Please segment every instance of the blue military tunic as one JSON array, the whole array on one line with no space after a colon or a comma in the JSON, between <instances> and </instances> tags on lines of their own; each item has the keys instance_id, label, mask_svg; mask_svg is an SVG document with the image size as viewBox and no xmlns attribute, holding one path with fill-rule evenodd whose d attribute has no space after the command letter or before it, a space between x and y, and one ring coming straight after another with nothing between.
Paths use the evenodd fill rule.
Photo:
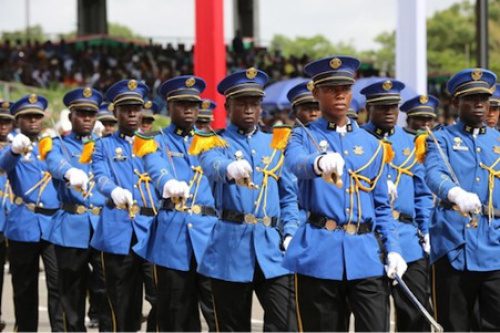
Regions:
<instances>
[{"instance_id":1,"label":"blue military tunic","mask_svg":"<svg viewBox=\"0 0 500 333\"><path fill-rule=\"evenodd\" d=\"M7 176L5 172L0 170L0 232L4 233L6 219L9 211L12 204L12 194L10 185ZM6 143L4 146L0 146L0 156L4 149L8 149L8 145Z\"/></svg>"},{"instance_id":2,"label":"blue military tunic","mask_svg":"<svg viewBox=\"0 0 500 333\"><path fill-rule=\"evenodd\" d=\"M26 204L35 205L42 208L49 209L58 209L60 204L46 163L38 158L38 145L35 141L32 152L26 155L19 155L12 153L10 147L2 150L0 157L0 168L6 172L14 194L16 198L16 202L12 206L7 218L4 233L7 238L15 241L32 242L37 242L41 239L48 240L52 224L52 216L36 213L29 209Z\"/></svg>"},{"instance_id":3,"label":"blue military tunic","mask_svg":"<svg viewBox=\"0 0 500 333\"><path fill-rule=\"evenodd\" d=\"M318 145L327 143L328 150L340 153L344 158L346 163L342 178L344 186L340 189L319 177L314 170L314 161L321 154L303 128L296 128L286 150L286 164L299 180L299 187L304 207L309 212L333 219L340 226L350 223L354 225L371 222L375 231L379 233L387 251L401 253L399 245L396 224L391 214L386 183L387 172L383 162L384 150L381 143L369 133L362 129L354 122L347 124L347 133L337 133L335 125L322 118L309 124L308 131ZM384 274L384 264L381 259L381 249L374 232L350 235L343 231L329 231L306 223L300 227L288 248L284 263L285 267L297 273L322 279L341 280L346 278L350 280L381 276ZM360 176L372 181L373 191L367 192L360 189L356 195L354 177L357 177L362 186L370 186Z\"/></svg>"},{"instance_id":4,"label":"blue military tunic","mask_svg":"<svg viewBox=\"0 0 500 333\"><path fill-rule=\"evenodd\" d=\"M475 130L458 121L455 125L448 126L434 133L460 183L456 184L444 163L432 138L427 139L428 149L425 163L427 184L438 198L446 202L448 193L451 188L458 186L467 191L477 194L482 204L498 210L500 206L500 179L498 175L500 168L500 134L497 130L485 127ZM430 224L431 246L431 263L445 256L456 270L485 271L500 270L500 218L489 219L487 215L479 215L478 228L474 228L468 217L464 217L457 211L438 205L435 210Z\"/></svg>"},{"instance_id":5,"label":"blue military tunic","mask_svg":"<svg viewBox=\"0 0 500 333\"><path fill-rule=\"evenodd\" d=\"M121 255L129 254L132 240L134 234L137 240L137 247L144 240L154 217L138 214L131 220L128 210L115 208L111 198L111 193L117 186L131 191L134 200L139 206L150 208L158 202L156 191L150 183L150 179L145 170L143 161L132 153L132 145L133 137L128 137L118 131L113 134L96 141L94 153L92 157L94 173L98 190L108 199L103 208L100 219L91 241L91 246L102 251Z\"/></svg>"},{"instance_id":6,"label":"blue military tunic","mask_svg":"<svg viewBox=\"0 0 500 333\"><path fill-rule=\"evenodd\" d=\"M49 170L52 174L59 198L62 203L85 206L88 210L82 214L76 214L68 212L62 209L54 216L53 223L49 238L49 241L57 245L68 247L72 247L85 249L89 247L90 239L92 230L96 228L100 217L98 208L101 208L105 202L104 196L95 189L95 182L93 179L92 164L83 164L79 162L80 157L83 147L83 142L81 137L72 132L68 135L62 138L53 138L53 149L48 153L46 159ZM84 197L82 192L70 187L64 177L67 171L73 167L80 169L87 173L90 179L88 191Z\"/></svg>"},{"instance_id":7,"label":"blue military tunic","mask_svg":"<svg viewBox=\"0 0 500 333\"><path fill-rule=\"evenodd\" d=\"M294 235L298 225L297 197L293 190L293 183L290 175L285 172L276 171L277 180L271 176L265 176L260 170L268 163L268 171L274 168L280 160L281 153L273 154L273 150L270 146L272 136L257 129L251 134L245 134L231 123L221 136L228 142L228 148L216 148L202 154L200 158L201 164L206 175L214 184L214 193L216 206L219 211L230 210L245 214L254 214L257 218L262 219L265 215L279 219L279 225L275 227L266 226L260 222L254 224L248 223L237 223L221 220L216 225L212 232L209 244L199 268L201 274L214 278L235 282L249 282L253 280L256 260L267 279L291 273L281 265L284 254L280 247L284 235ZM226 175L228 165L236 160L236 152L241 152L244 159L248 161L254 170L250 180L266 192L266 186L263 187L263 179L267 178L267 194L261 201L260 207L255 213L255 203L258 199L259 191L238 185L233 181L229 181Z\"/></svg>"},{"instance_id":8,"label":"blue military tunic","mask_svg":"<svg viewBox=\"0 0 500 333\"><path fill-rule=\"evenodd\" d=\"M182 212L175 210L160 210L151 229L146 242L135 249L136 253L155 264L172 269L189 271L193 254L198 265L201 261L213 228L218 218L214 216L204 216L194 213ZM193 182L190 192L193 197L186 202L186 207L195 207L192 205L204 206L214 208L215 204L208 179L202 174L195 172L193 168L199 167L198 157L187 154L192 140L192 132L185 132L174 125L170 125L155 137L159 147L157 152L143 156L147 171L150 175L157 190L161 193L166 182L172 179L188 183Z\"/></svg>"},{"instance_id":9,"label":"blue military tunic","mask_svg":"<svg viewBox=\"0 0 500 333\"><path fill-rule=\"evenodd\" d=\"M423 258L425 254L420 243L420 237L428 233L428 226L433 204L433 198L431 193L425 182L425 169L422 164L417 163L415 156L414 136L406 132L400 127L396 126L393 130L388 132L385 138L391 142L395 156L392 162L388 166L388 179L394 182L397 187L398 197L392 205L393 215L397 220L398 215L408 217L412 219L414 223L398 223L398 231L402 253L403 257L407 263L415 261ZM375 136L380 139L385 136L373 123L369 122L363 128Z\"/></svg>"}]
</instances>

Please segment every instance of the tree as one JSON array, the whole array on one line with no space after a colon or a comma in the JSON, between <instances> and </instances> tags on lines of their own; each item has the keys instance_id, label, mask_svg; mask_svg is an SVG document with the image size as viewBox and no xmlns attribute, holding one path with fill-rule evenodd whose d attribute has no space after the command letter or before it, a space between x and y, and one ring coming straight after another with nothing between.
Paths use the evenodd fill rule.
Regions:
<instances>
[{"instance_id":1,"label":"tree","mask_svg":"<svg viewBox=\"0 0 500 333\"><path fill-rule=\"evenodd\" d=\"M28 39L32 41L46 41L46 36L41 25L35 25L30 27L26 31L26 29L19 30L8 32L2 32L1 39L4 40L12 40L10 41L20 40L23 42L27 41Z\"/></svg>"},{"instance_id":2,"label":"tree","mask_svg":"<svg viewBox=\"0 0 500 333\"><path fill-rule=\"evenodd\" d=\"M312 37L296 37L294 40L283 35L278 34L273 37L270 48L273 51L280 50L283 55L288 57L292 55L298 57L306 55L314 59L321 58L333 54L346 54L353 55L358 53L350 43L341 42L337 44L332 44L324 35L316 35Z\"/></svg>"}]
</instances>

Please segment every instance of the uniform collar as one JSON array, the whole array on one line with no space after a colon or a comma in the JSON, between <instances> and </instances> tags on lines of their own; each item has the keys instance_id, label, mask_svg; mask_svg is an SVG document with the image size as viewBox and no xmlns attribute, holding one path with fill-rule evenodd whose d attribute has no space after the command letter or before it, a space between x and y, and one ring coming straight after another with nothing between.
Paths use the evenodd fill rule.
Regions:
<instances>
[{"instance_id":1,"label":"uniform collar","mask_svg":"<svg viewBox=\"0 0 500 333\"><path fill-rule=\"evenodd\" d=\"M129 136L123 133L118 130L117 129L116 134L117 136L131 144L133 141L134 136Z\"/></svg>"},{"instance_id":2,"label":"uniform collar","mask_svg":"<svg viewBox=\"0 0 500 333\"><path fill-rule=\"evenodd\" d=\"M74 132L72 131L68 136L73 139L77 141L83 141L92 138L92 135L85 135L87 136L78 135Z\"/></svg>"},{"instance_id":3,"label":"uniform collar","mask_svg":"<svg viewBox=\"0 0 500 333\"><path fill-rule=\"evenodd\" d=\"M332 131L342 132L341 128L335 123L334 122L330 122L323 118L321 118L317 121L321 121L323 123L327 130ZM350 118L347 118L347 122L345 126L345 132L352 132L355 126L354 127L353 123Z\"/></svg>"},{"instance_id":4,"label":"uniform collar","mask_svg":"<svg viewBox=\"0 0 500 333\"><path fill-rule=\"evenodd\" d=\"M416 135L417 133L418 132L410 128L406 127L404 127L403 130L408 133L412 135Z\"/></svg>"},{"instance_id":5,"label":"uniform collar","mask_svg":"<svg viewBox=\"0 0 500 333\"><path fill-rule=\"evenodd\" d=\"M473 127L469 125L467 125L461 121L459 121L460 126L462 127L463 131L472 135L481 135L486 133L486 126L484 125L480 127Z\"/></svg>"},{"instance_id":6,"label":"uniform collar","mask_svg":"<svg viewBox=\"0 0 500 333\"><path fill-rule=\"evenodd\" d=\"M184 137L189 136L193 136L194 134L194 129L190 129L188 130L180 128L173 124L172 124L168 127L168 131L178 136Z\"/></svg>"},{"instance_id":7,"label":"uniform collar","mask_svg":"<svg viewBox=\"0 0 500 333\"><path fill-rule=\"evenodd\" d=\"M385 130L381 128L378 127L370 121L370 122L367 123L364 128L378 137L381 138L393 135L395 132L395 127L394 127L389 130Z\"/></svg>"},{"instance_id":8,"label":"uniform collar","mask_svg":"<svg viewBox=\"0 0 500 333\"><path fill-rule=\"evenodd\" d=\"M239 128L235 125L234 124L230 124L228 127L228 129L237 133L240 135L250 137L254 135L258 132L258 126L255 127L253 131L249 133L245 133L245 131Z\"/></svg>"}]
</instances>

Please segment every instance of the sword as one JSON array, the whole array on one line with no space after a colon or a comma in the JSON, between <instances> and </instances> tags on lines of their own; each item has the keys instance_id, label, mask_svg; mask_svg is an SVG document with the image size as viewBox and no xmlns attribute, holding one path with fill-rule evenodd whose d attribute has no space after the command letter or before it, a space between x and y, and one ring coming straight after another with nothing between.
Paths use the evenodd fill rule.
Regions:
<instances>
[{"instance_id":1,"label":"sword","mask_svg":"<svg viewBox=\"0 0 500 333\"><path fill-rule=\"evenodd\" d=\"M326 153L328 146L327 142L325 141L325 145L322 145L323 142L317 143L317 142L305 125L297 118L296 117L296 122L303 128L309 138L316 148L318 152L323 153L321 154ZM337 175L333 173L329 175L323 175L322 178L327 182L335 185L339 188L342 188L343 184L343 182L341 178Z\"/></svg>"},{"instance_id":2,"label":"sword","mask_svg":"<svg viewBox=\"0 0 500 333\"><path fill-rule=\"evenodd\" d=\"M398 285L403 291L408 298L415 306L436 331L437 332L444 332L443 328L433 317L427 310L419 301L409 288L402 278L399 275L395 274L394 278Z\"/></svg>"}]
</instances>

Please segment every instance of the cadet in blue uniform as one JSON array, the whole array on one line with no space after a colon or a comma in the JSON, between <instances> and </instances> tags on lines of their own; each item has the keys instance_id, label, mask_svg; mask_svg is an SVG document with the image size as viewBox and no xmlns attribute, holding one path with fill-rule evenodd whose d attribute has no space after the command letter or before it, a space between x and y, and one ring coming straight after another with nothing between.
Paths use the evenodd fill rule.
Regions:
<instances>
[{"instance_id":1,"label":"cadet in blue uniform","mask_svg":"<svg viewBox=\"0 0 500 333\"><path fill-rule=\"evenodd\" d=\"M414 140L414 136L405 132L401 127L396 126L398 115L398 105L400 101L400 92L404 87L404 83L394 80L387 80L374 83L366 87L360 92L366 96L366 107L370 116L370 120L363 128L380 140L390 140L394 154L394 159L388 165L387 183L393 216L398 223L398 234L403 257L408 264L408 268L403 278L410 289L421 303L430 310L428 287L428 263L426 257L430 251L428 224L433 204L433 198L431 192L425 183L425 169L416 159ZM412 331L417 332L430 332L430 327L424 316L418 311L401 289L397 286L392 286L392 292L396 309L396 330L400 332ZM422 96L406 106L413 110L418 109L421 115L429 113L429 97Z\"/></svg>"},{"instance_id":2,"label":"cadet in blue uniform","mask_svg":"<svg viewBox=\"0 0 500 333\"><path fill-rule=\"evenodd\" d=\"M395 274L402 275L407 267L400 253L396 224L392 217L388 198L385 163L388 149L379 141L348 118L347 113L352 95L351 89L359 61L351 57L329 57L310 63L305 68L306 74L310 75L314 83L313 95L320 105L322 117L309 125L307 129L296 127L286 150L286 164L299 180L300 195L309 216L307 222L299 228L285 255L284 266L297 274L297 311L303 331L330 331L347 330L345 296L355 317L355 330L360 331L385 331L389 330L388 313L389 292L379 240L387 253L387 275L392 278Z\"/></svg>"},{"instance_id":3,"label":"cadet in blue uniform","mask_svg":"<svg viewBox=\"0 0 500 333\"><path fill-rule=\"evenodd\" d=\"M288 173L282 171L283 156L281 152L270 147L272 135L261 132L257 126L261 110L263 87L269 78L265 73L254 68L230 74L218 84L218 91L226 97L225 107L232 122L220 136L228 143L226 148L215 148L201 154L200 160L205 174L214 185L214 192L216 207L221 215L211 235L208 247L199 268L200 273L211 278L218 329L222 331L251 331L252 294L254 290L264 310L264 331L293 331L297 330L294 309L293 278L289 271L282 267L283 252L298 226L297 198L293 190L293 183Z\"/></svg>"},{"instance_id":4,"label":"cadet in blue uniform","mask_svg":"<svg viewBox=\"0 0 500 333\"><path fill-rule=\"evenodd\" d=\"M78 88L67 93L62 101L71 112L69 116L72 126L72 130L67 136L54 138L51 150L46 152L46 159L49 171L52 175L63 208L54 215L49 241L55 245L55 250L59 271L59 279L62 305L64 313L66 331L85 331L85 305L89 262L94 268L97 264L93 257L98 257L97 253L93 254L89 247L92 231L98 222L101 209L105 202L105 198L94 188L93 176L89 156L84 156L84 141L93 139L91 135L102 96L98 91L88 88Z\"/></svg>"},{"instance_id":5,"label":"cadet in blue uniform","mask_svg":"<svg viewBox=\"0 0 500 333\"><path fill-rule=\"evenodd\" d=\"M487 117L486 122L487 126L491 128L497 129L498 124L499 120L500 110L500 84L496 84L492 95L490 98L490 106Z\"/></svg>"},{"instance_id":6,"label":"cadet in blue uniform","mask_svg":"<svg viewBox=\"0 0 500 333\"><path fill-rule=\"evenodd\" d=\"M4 265L5 265L7 250L7 243L4 235L5 221L12 202L12 193L6 173L0 171L0 252L0 318L1 316L1 304L3 285ZM0 152L9 145L8 135L12 132L14 118L10 112L10 102L0 100ZM5 321L0 320L0 332L4 329L6 325Z\"/></svg>"},{"instance_id":7,"label":"cadet in blue uniform","mask_svg":"<svg viewBox=\"0 0 500 333\"><path fill-rule=\"evenodd\" d=\"M435 126L437 118L437 108L439 104L439 100L435 97L431 95L418 95L402 103L400 110L406 113L407 116L406 121L408 126L403 129L408 133L414 135L419 131L425 131L427 127L433 129Z\"/></svg>"},{"instance_id":8,"label":"cadet in blue uniform","mask_svg":"<svg viewBox=\"0 0 500 333\"><path fill-rule=\"evenodd\" d=\"M54 246L47 241L52 224L52 218L59 208L59 201L45 162L39 159L38 138L42 130L41 126L47 105L47 100L42 96L31 94L20 99L11 106L11 111L21 132L15 136L10 147L3 150L0 156L0 169L4 170L7 174L15 199L7 218L4 233L9 241L9 258L14 296L14 302L17 331L36 331L38 324L38 296L39 262L40 255L44 263L48 293L48 306L50 323L53 331L64 331L63 321L58 289L58 278L57 265L54 250Z\"/></svg>"},{"instance_id":9,"label":"cadet in blue uniform","mask_svg":"<svg viewBox=\"0 0 500 333\"><path fill-rule=\"evenodd\" d=\"M473 322L473 306L478 301L479 311L479 330L484 331L500 331L500 317L497 312L500 305L500 184L499 174L500 150L500 133L484 125L489 106L489 99L496 80L495 74L487 70L479 68L464 70L454 75L448 82L448 89L452 97L452 103L459 113L458 122L434 133L438 146L431 135L427 140L428 150L425 162L427 183L440 201L433 214L430 227L431 243L431 262L433 266L433 296L437 319L446 331L469 331Z\"/></svg>"},{"instance_id":10,"label":"cadet in blue uniform","mask_svg":"<svg viewBox=\"0 0 500 333\"><path fill-rule=\"evenodd\" d=\"M155 119L154 115L158 113L160 111L159 109L159 105L155 102L151 100L146 100L144 104L143 110L142 119L140 130L143 133L148 133L152 131Z\"/></svg>"},{"instance_id":11,"label":"cadet in blue uniform","mask_svg":"<svg viewBox=\"0 0 500 333\"><path fill-rule=\"evenodd\" d=\"M304 126L314 121L321 115L318 102L314 100L312 93L313 84L312 81L306 81L298 84L290 89L291 90L287 93L287 97L290 102L292 106L292 119L298 119Z\"/></svg>"},{"instance_id":12,"label":"cadet in blue uniform","mask_svg":"<svg viewBox=\"0 0 500 333\"><path fill-rule=\"evenodd\" d=\"M216 107L216 103L209 99L204 99L201 103L197 118L196 120L195 127L197 131L211 132L211 128L210 125L213 120L213 111Z\"/></svg>"},{"instance_id":13,"label":"cadet in blue uniform","mask_svg":"<svg viewBox=\"0 0 500 333\"><path fill-rule=\"evenodd\" d=\"M145 171L143 161L132 153L133 134L140 127L144 98L149 89L143 84L134 80L122 80L110 87L106 93L106 98L113 102L115 115L117 117L119 130L113 134L97 141L92 159L97 188L108 200L102 209L101 218L95 229L90 245L100 251L107 293L112 313L114 331L135 331L140 328L141 308L138 304L143 300L136 288L142 289L142 278L152 278L152 267L146 270L143 260L132 252L132 247L144 240L153 220L156 210L157 197L149 176ZM151 311L148 321L148 330L154 330L156 319ZM156 299L148 299L152 303L154 311Z\"/></svg>"},{"instance_id":14,"label":"cadet in blue uniform","mask_svg":"<svg viewBox=\"0 0 500 333\"><path fill-rule=\"evenodd\" d=\"M204 175L197 158L187 153L193 138L193 130L201 100L199 94L205 89L205 82L200 78L187 75L176 77L164 82L159 88L158 92L167 102L171 125L161 131L155 138L159 150L144 157L147 172L151 175L154 184L163 197L159 211L147 243L143 248L136 248L137 253L155 264L155 269L158 288L158 327L160 331L201 331L201 325L198 306L198 302L211 332L216 330L209 279L197 273L197 267L201 261L217 218L214 200L208 180ZM176 206L175 202L182 199L184 203Z\"/></svg>"},{"instance_id":15,"label":"cadet in blue uniform","mask_svg":"<svg viewBox=\"0 0 500 333\"><path fill-rule=\"evenodd\" d=\"M98 111L97 120L103 125L102 132L103 133L99 133L99 136L106 136L112 134L116 131L117 120L113 113L114 107L112 103L103 102L100 106L99 113Z\"/></svg>"}]
</instances>

